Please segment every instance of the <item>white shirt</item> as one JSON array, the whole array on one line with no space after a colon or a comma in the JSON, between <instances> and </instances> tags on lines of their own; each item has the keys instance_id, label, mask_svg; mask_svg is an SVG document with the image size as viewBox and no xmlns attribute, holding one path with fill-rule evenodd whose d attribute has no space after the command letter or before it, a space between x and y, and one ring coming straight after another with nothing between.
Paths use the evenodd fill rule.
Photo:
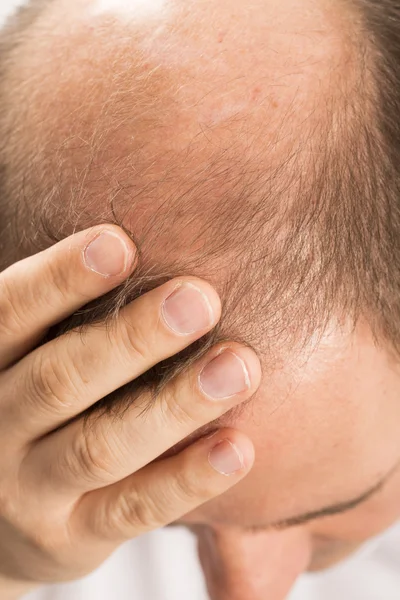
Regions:
<instances>
[{"instance_id":1,"label":"white shirt","mask_svg":"<svg viewBox=\"0 0 400 600\"><path fill-rule=\"evenodd\" d=\"M125 543L94 572L81 580L66 584L45 586L25 596L23 600L208 600L205 584L197 558L196 542L194 536L182 526L160 530ZM300 577L287 600L400 600L400 523L365 546L352 557L334 568L317 574L306 574Z\"/></svg>"}]
</instances>

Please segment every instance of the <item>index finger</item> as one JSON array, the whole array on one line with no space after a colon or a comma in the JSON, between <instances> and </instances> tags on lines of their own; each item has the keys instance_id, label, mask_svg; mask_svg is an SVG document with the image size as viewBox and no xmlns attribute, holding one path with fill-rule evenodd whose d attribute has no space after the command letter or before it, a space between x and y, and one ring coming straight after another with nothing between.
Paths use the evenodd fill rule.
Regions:
<instances>
[{"instance_id":1,"label":"index finger","mask_svg":"<svg viewBox=\"0 0 400 600\"><path fill-rule=\"evenodd\" d=\"M136 249L133 243L120 227L112 225L101 225L75 234L65 239L48 249L14 264L0 274L0 369L4 369L23 356L35 346L48 328L66 317L85 304L118 286L133 270L136 264Z\"/></svg>"}]
</instances>

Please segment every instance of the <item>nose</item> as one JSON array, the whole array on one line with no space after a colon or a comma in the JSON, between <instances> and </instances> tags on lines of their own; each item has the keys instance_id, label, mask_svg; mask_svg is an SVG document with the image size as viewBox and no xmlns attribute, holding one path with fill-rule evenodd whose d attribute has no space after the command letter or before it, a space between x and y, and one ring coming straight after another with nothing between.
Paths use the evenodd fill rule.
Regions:
<instances>
[{"instance_id":1,"label":"nose","mask_svg":"<svg viewBox=\"0 0 400 600\"><path fill-rule=\"evenodd\" d=\"M311 556L311 541L306 529L296 528L280 531L262 531L254 533L230 527L204 526L194 528L198 539L198 552L211 600L280 600L284 600L300 574L307 569Z\"/></svg>"}]
</instances>

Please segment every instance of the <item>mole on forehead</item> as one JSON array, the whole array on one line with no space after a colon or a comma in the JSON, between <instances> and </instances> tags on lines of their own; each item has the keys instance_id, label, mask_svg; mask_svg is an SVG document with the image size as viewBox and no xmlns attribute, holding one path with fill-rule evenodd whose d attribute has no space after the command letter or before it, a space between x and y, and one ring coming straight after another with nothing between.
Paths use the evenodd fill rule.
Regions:
<instances>
[{"instance_id":1,"label":"mole on forehead","mask_svg":"<svg viewBox=\"0 0 400 600\"><path fill-rule=\"evenodd\" d=\"M167 0L94 0L92 5L93 9L91 12L95 15L110 14L125 19L138 21L142 21L164 17L167 12L169 1Z\"/></svg>"}]
</instances>

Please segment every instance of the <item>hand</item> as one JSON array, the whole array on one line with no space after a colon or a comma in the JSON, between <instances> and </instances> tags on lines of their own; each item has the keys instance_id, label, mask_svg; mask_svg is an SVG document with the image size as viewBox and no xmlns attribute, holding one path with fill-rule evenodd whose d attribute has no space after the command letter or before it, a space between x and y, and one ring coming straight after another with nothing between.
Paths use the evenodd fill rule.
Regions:
<instances>
[{"instance_id":1,"label":"hand","mask_svg":"<svg viewBox=\"0 0 400 600\"><path fill-rule=\"evenodd\" d=\"M73 331L37 348L38 343L48 327L62 320L81 306L119 285L135 267L135 250L131 241L118 227L108 225L81 232L40 253L15 264L0 274L0 594L3 599L13 598L43 582L56 582L79 578L92 571L124 541L172 522L234 485L248 473L253 463L253 447L249 439L236 430L223 429L211 437L201 439L174 456L155 460L188 435L254 394L261 378L259 360L251 350L233 342L215 347L186 373L179 375L159 397L150 411L142 411L151 394L132 404L121 420L102 415L85 427L81 413L106 395L147 371L150 367L175 354L212 329L221 315L218 295L209 284L192 276L172 280L123 307L112 329L93 326L82 332ZM173 306L171 293L179 288ZM179 327L192 333L177 333ZM211 367L204 368L218 355ZM184 289L189 296L183 301Z\"/></svg>"}]
</instances>

